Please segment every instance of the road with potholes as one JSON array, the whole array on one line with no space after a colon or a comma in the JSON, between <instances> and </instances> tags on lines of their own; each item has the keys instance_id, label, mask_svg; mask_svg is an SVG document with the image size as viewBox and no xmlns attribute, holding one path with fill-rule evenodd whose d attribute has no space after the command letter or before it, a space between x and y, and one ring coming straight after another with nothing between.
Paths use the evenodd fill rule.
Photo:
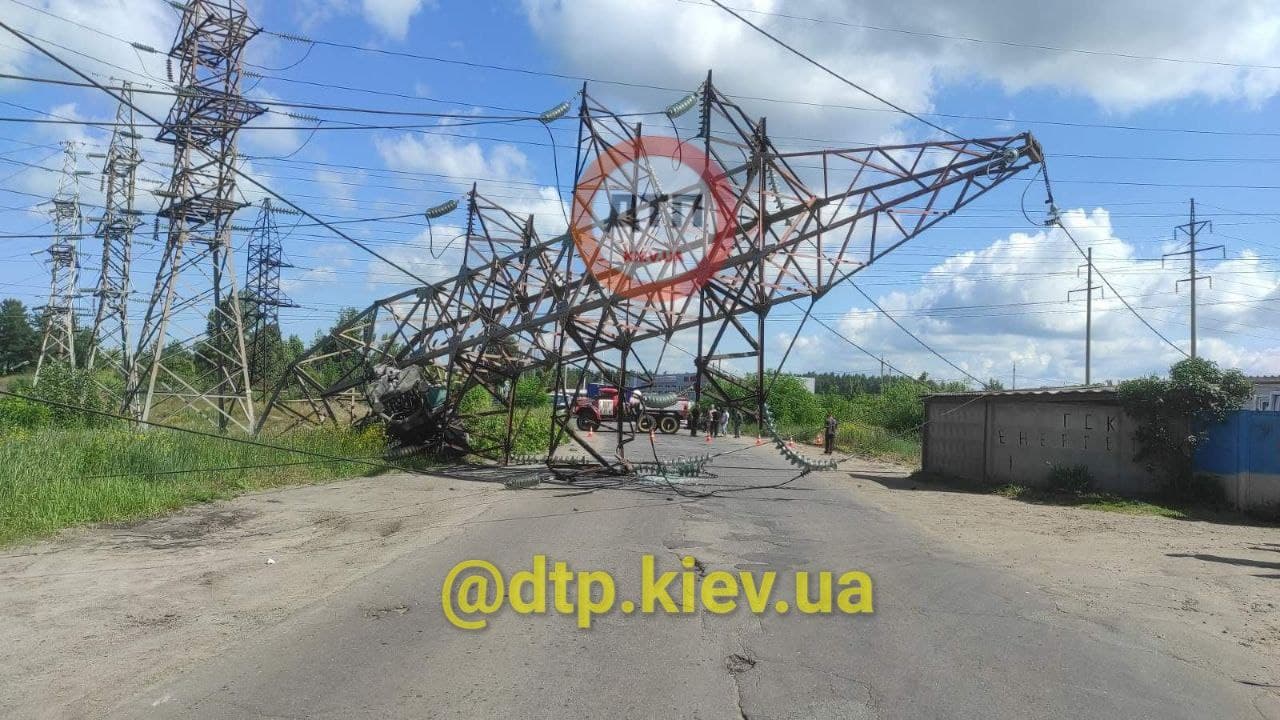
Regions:
<instances>
[{"instance_id":1,"label":"road with potholes","mask_svg":"<svg viewBox=\"0 0 1280 720\"><path fill-rule=\"evenodd\" d=\"M683 718L1153 718L1258 717L1261 712L1241 686L1164 653L1159 640L1116 617L1112 623L1066 614L1031 583L942 546L901 520L858 499L843 472L812 473L775 488L796 474L769 446L756 447L748 440L716 439L708 476L677 485L596 483L507 493L442 540L427 543L250 636L237 638L218 653L131 694L107 714L113 717L160 718L678 717ZM506 572L529 568L536 553L577 570L606 570L617 579L619 596L638 599L641 556L654 554L661 569L677 569L683 556L696 557L698 572L776 570L780 576L774 598L795 592L788 572L864 570L874 581L874 613L867 615L754 614L742 608L728 614L605 614L581 630L572 615L522 615L504 609L478 631L457 630L441 614L440 588L447 574L459 561L483 558ZM702 439L658 436L664 457L707 452Z\"/></svg>"}]
</instances>

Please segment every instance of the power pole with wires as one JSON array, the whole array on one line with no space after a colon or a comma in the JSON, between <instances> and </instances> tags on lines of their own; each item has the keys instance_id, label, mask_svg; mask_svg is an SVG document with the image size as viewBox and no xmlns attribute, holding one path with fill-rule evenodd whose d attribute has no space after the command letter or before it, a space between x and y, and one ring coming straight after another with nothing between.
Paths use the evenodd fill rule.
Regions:
<instances>
[{"instance_id":1,"label":"power pole with wires","mask_svg":"<svg viewBox=\"0 0 1280 720\"><path fill-rule=\"evenodd\" d=\"M140 213L135 207L137 169L142 160L138 147L140 136L135 129L131 86L126 80L120 90L123 100L118 107L111 141L106 154L89 153L87 157L103 159L101 186L104 198L102 216L90 220L98 222L95 236L102 241L101 267L97 286L93 292L98 301L85 366L92 370L102 357L107 359L123 381L132 362L132 349L129 340L128 308L131 290L130 281L131 249L133 233L141 223Z\"/></svg>"},{"instance_id":2,"label":"power pole with wires","mask_svg":"<svg viewBox=\"0 0 1280 720\"><path fill-rule=\"evenodd\" d=\"M173 146L173 174L167 188L156 193L162 201L157 216L169 222L162 255L126 385L123 409L146 421L162 403L167 416L191 414L213 419L220 431L232 424L251 432L255 419L240 297L237 292L231 236L233 214L244 205L236 194L236 139L240 128L265 110L242 95L243 53L249 40L260 31L251 24L241 0L190 0L181 6L182 18L169 58L170 73L178 94L157 139Z\"/></svg>"},{"instance_id":3,"label":"power pole with wires","mask_svg":"<svg viewBox=\"0 0 1280 720\"><path fill-rule=\"evenodd\" d=\"M33 382L38 383L42 369L50 362L59 362L76 367L75 335L76 325L76 301L79 296L78 280L80 243L82 231L82 218L80 209L78 179L83 174L77 169L78 155L74 141L63 141L63 167L52 202L53 238L48 248L50 275L50 294L46 305L41 308L43 323L43 334Z\"/></svg>"},{"instance_id":4,"label":"power pole with wires","mask_svg":"<svg viewBox=\"0 0 1280 720\"><path fill-rule=\"evenodd\" d=\"M1086 328L1085 351L1085 385L1091 385L1091 351L1093 290L1104 291L1103 287L1099 285L1094 285L1093 278L1092 247L1087 249L1086 259L1087 263L1081 268L1087 268L1087 280L1086 287L1068 291L1068 302L1070 302L1072 294L1082 292L1086 294Z\"/></svg>"},{"instance_id":5,"label":"power pole with wires","mask_svg":"<svg viewBox=\"0 0 1280 720\"><path fill-rule=\"evenodd\" d=\"M1211 221L1197 220L1194 197L1190 201L1190 213L1189 222L1175 228L1174 236L1176 240L1180 231L1188 237L1189 245L1187 250L1164 254L1162 258L1162 267L1165 260L1171 257L1185 256L1189 258L1189 274L1187 278L1179 279L1175 285L1175 289L1180 288L1182 282L1188 282L1190 289L1190 357L1197 358L1197 284L1199 280L1208 280L1212 288L1212 278L1208 276L1198 276L1197 271L1197 253L1216 250L1220 250L1225 259L1225 248L1222 244L1205 247L1197 247L1198 233L1206 227L1212 228Z\"/></svg>"}]
</instances>

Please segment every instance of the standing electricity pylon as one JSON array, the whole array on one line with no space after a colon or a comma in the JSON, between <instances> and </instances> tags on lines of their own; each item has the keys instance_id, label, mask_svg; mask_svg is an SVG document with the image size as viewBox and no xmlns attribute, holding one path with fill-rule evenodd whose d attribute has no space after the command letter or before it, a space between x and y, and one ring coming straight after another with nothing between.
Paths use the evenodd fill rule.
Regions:
<instances>
[{"instance_id":1,"label":"standing electricity pylon","mask_svg":"<svg viewBox=\"0 0 1280 720\"><path fill-rule=\"evenodd\" d=\"M140 213L135 207L137 169L142 160L137 146L140 136L135 130L131 84L123 81L120 90L123 101L118 105L115 128L106 154L89 153L89 157L103 158L101 187L103 194L103 214L97 221L95 236L102 241L101 265L98 283L94 293L97 298L97 306L85 367L91 369L101 360L116 370L123 382L125 373L132 363L133 350L129 343L128 310L130 287L131 246L134 231L141 224Z\"/></svg>"},{"instance_id":2,"label":"standing electricity pylon","mask_svg":"<svg viewBox=\"0 0 1280 720\"><path fill-rule=\"evenodd\" d=\"M1190 201L1190 215L1189 222L1175 228L1174 236L1176 241L1180 232L1188 236L1189 246L1187 250L1171 253L1167 253L1162 256L1162 266L1167 258L1186 255L1190 261L1188 277L1177 281L1175 290L1179 289L1182 282L1188 282L1190 287L1190 357L1197 358L1197 283L1201 280L1208 280L1212 288L1212 277L1197 275L1197 257L1200 252L1219 250L1225 259L1225 248L1222 244L1205 247L1197 247L1198 233L1207 226L1211 228L1211 221L1196 221L1195 201L1193 197Z\"/></svg>"},{"instance_id":3,"label":"standing electricity pylon","mask_svg":"<svg viewBox=\"0 0 1280 720\"><path fill-rule=\"evenodd\" d=\"M177 96L157 139L173 146L173 174L167 189L157 192L162 201L157 216L169 222L163 253L141 329L123 403L138 419L149 419L163 403L164 418L193 412L208 419L211 410L219 430L233 424L248 431L253 425L254 413L240 299L237 293L231 238L231 217L243 204L236 199L236 138L240 127L263 112L263 108L241 96L242 52L259 29L251 25L241 0L191 0L182 6L182 20L170 55L170 72L176 72Z\"/></svg>"},{"instance_id":4,"label":"standing electricity pylon","mask_svg":"<svg viewBox=\"0 0 1280 720\"><path fill-rule=\"evenodd\" d=\"M38 382L41 371L48 362L63 362L75 368L76 363L75 342L75 301L78 296L79 246L82 232L82 217L80 211L77 162L78 157L74 141L64 141L64 161L56 192L53 197L51 214L54 227L54 237L47 251L49 255L51 282L48 303L41 309L43 318L43 335L34 381Z\"/></svg>"},{"instance_id":5,"label":"standing electricity pylon","mask_svg":"<svg viewBox=\"0 0 1280 720\"><path fill-rule=\"evenodd\" d=\"M1092 261L1092 247L1087 249L1087 262L1078 269L1078 275L1080 269L1087 269L1087 280L1086 287L1068 291L1068 303L1074 293L1086 293L1086 326L1085 349L1085 385L1091 385L1091 353L1093 294L1095 290L1100 291L1104 290L1103 286L1095 285L1093 280L1094 268Z\"/></svg>"},{"instance_id":6,"label":"standing electricity pylon","mask_svg":"<svg viewBox=\"0 0 1280 720\"><path fill-rule=\"evenodd\" d=\"M270 334L280 334L279 311L282 307L296 307L281 290L281 269L290 266L284 262L281 241L275 217L278 210L272 206L270 198L264 198L261 204L257 221L252 231L248 245L245 287L243 299L248 317L249 361L252 375L260 381L265 392L268 383L274 381L270 352Z\"/></svg>"}]
</instances>

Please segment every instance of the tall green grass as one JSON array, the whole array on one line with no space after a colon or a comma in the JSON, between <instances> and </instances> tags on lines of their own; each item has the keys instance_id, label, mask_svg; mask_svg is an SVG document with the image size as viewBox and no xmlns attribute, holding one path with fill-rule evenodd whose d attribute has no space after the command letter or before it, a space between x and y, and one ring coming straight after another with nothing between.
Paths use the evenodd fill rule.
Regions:
<instances>
[{"instance_id":1,"label":"tall green grass","mask_svg":"<svg viewBox=\"0 0 1280 720\"><path fill-rule=\"evenodd\" d=\"M843 420L838 427L836 439L836 450L846 453L887 460L917 467L921 460L921 442L916 436L895 433L882 427ZM783 437L821 447L823 441L822 432L811 427L783 425L778 433Z\"/></svg>"},{"instance_id":2,"label":"tall green grass","mask_svg":"<svg viewBox=\"0 0 1280 720\"><path fill-rule=\"evenodd\" d=\"M882 427L855 423L842 423L837 430L836 448L844 452L881 458L915 466L921 462L921 441L916 437L894 433Z\"/></svg>"},{"instance_id":3,"label":"tall green grass","mask_svg":"<svg viewBox=\"0 0 1280 720\"><path fill-rule=\"evenodd\" d=\"M368 464L321 460L301 454L164 430L135 431L120 423L97 428L12 428L0 433L0 543L45 534L64 527L93 522L129 520L154 515L194 503L229 497L248 490L311 482L377 471ZM271 444L349 458L377 458L386 445L380 430L355 431L347 428L320 428L301 431Z\"/></svg>"}]
</instances>

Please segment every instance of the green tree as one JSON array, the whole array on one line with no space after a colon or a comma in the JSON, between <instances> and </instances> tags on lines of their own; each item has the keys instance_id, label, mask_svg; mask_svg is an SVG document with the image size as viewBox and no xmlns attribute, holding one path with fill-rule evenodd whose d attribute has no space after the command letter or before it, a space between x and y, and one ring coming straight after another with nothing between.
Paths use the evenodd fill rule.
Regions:
<instances>
[{"instance_id":1,"label":"green tree","mask_svg":"<svg viewBox=\"0 0 1280 720\"><path fill-rule=\"evenodd\" d=\"M548 379L542 372L526 372L517 380L514 395L514 407L528 409L545 407L549 404L548 387Z\"/></svg>"},{"instance_id":2,"label":"green tree","mask_svg":"<svg viewBox=\"0 0 1280 720\"><path fill-rule=\"evenodd\" d=\"M329 331L317 334L313 344L318 350L317 355L329 356L309 367L309 371L324 385L331 385L359 366L359 359L350 353L344 351L353 349L353 343L345 338L335 338L335 333L358 317L361 311L353 307L341 308L333 326Z\"/></svg>"},{"instance_id":3,"label":"green tree","mask_svg":"<svg viewBox=\"0 0 1280 720\"><path fill-rule=\"evenodd\" d=\"M28 365L33 365L38 355L40 339L38 330L32 325L32 317L23 303L19 299L9 298L0 303L0 374L10 374Z\"/></svg>"},{"instance_id":4,"label":"green tree","mask_svg":"<svg viewBox=\"0 0 1280 720\"><path fill-rule=\"evenodd\" d=\"M1200 358L1188 358L1171 366L1168 380L1154 376L1122 382L1119 387L1120 401L1126 412L1137 421L1138 459L1160 474L1171 492L1184 495L1193 490L1193 461L1196 448L1205 442L1208 427L1223 421L1231 411L1240 409L1251 396L1251 385L1241 372L1234 369L1223 371L1213 362Z\"/></svg>"},{"instance_id":5,"label":"green tree","mask_svg":"<svg viewBox=\"0 0 1280 720\"><path fill-rule=\"evenodd\" d=\"M306 349L301 338L296 335L290 335L285 344L285 353L286 367L295 362L305 353Z\"/></svg>"},{"instance_id":6,"label":"green tree","mask_svg":"<svg viewBox=\"0 0 1280 720\"><path fill-rule=\"evenodd\" d=\"M795 425L816 428L820 426L825 416L824 409L816 396L810 392L799 378L787 375L779 375L768 393L768 404L778 425Z\"/></svg>"}]
</instances>

